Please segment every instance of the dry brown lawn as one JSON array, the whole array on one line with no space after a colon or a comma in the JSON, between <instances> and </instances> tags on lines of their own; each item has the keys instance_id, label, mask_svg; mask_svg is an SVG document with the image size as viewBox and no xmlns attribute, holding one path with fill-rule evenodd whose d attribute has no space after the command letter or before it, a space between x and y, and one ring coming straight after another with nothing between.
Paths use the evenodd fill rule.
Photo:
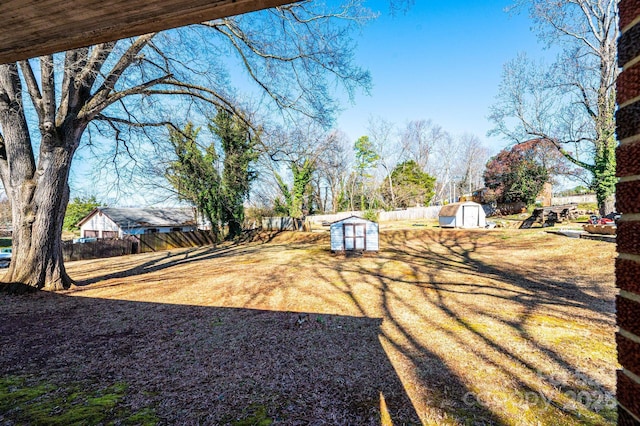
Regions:
<instances>
[{"instance_id":1,"label":"dry brown lawn","mask_svg":"<svg viewBox=\"0 0 640 426\"><path fill-rule=\"evenodd\" d=\"M615 327L614 244L566 238L537 230L463 231L417 228L382 232L380 253L364 256L331 255L326 233L263 235L249 243L68 263L68 270L78 285L63 293L16 296L0 295L0 370L13 388L46 383L70 401L68 387L94 393L119 383L124 389L107 411L104 424L158 423L162 424L313 425L407 424L548 425L615 424ZM9 424L30 415L25 407L4 408L0 421ZM89 399L75 399L71 405L89 404Z\"/></svg>"}]
</instances>

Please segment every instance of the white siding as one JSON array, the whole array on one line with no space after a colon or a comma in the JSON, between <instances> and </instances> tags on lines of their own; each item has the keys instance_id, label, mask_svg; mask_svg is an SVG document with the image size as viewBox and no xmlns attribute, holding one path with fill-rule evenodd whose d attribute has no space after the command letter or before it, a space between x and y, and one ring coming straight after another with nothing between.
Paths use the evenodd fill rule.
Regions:
<instances>
[{"instance_id":1,"label":"white siding","mask_svg":"<svg viewBox=\"0 0 640 426\"><path fill-rule=\"evenodd\" d=\"M137 235L144 234L146 230L151 229L156 229L158 233L170 233L174 227L156 227L150 226L152 227L146 227L132 228L122 231L126 235ZM180 227L181 232L188 232L197 230L196 226L188 227Z\"/></svg>"},{"instance_id":2,"label":"white siding","mask_svg":"<svg viewBox=\"0 0 640 426\"><path fill-rule=\"evenodd\" d=\"M468 228L471 227L475 228L479 226L479 218L480 212L479 214L480 207L473 205L463 205L461 209L462 211L462 227Z\"/></svg>"},{"instance_id":3,"label":"white siding","mask_svg":"<svg viewBox=\"0 0 640 426\"><path fill-rule=\"evenodd\" d=\"M456 225L456 216L440 216L439 219L439 226L442 227L455 227Z\"/></svg>"},{"instance_id":4,"label":"white siding","mask_svg":"<svg viewBox=\"0 0 640 426\"><path fill-rule=\"evenodd\" d=\"M373 222L367 222L366 233L366 246L367 244L366 251L379 251L379 228L377 223Z\"/></svg>"},{"instance_id":5,"label":"white siding","mask_svg":"<svg viewBox=\"0 0 640 426\"><path fill-rule=\"evenodd\" d=\"M331 247L331 251L340 251L344 250L344 246L343 229L342 222L336 222L331 225L330 230Z\"/></svg>"},{"instance_id":6,"label":"white siding","mask_svg":"<svg viewBox=\"0 0 640 426\"><path fill-rule=\"evenodd\" d=\"M106 215L95 212L93 216L81 226L81 236L84 237L86 231L99 231L99 237L102 237L103 231L119 231L118 225L109 219Z\"/></svg>"},{"instance_id":7,"label":"white siding","mask_svg":"<svg viewBox=\"0 0 640 426\"><path fill-rule=\"evenodd\" d=\"M331 246L331 251L341 251L345 250L345 225L364 225L364 234L362 227L356 226L355 228L347 227L347 236L350 237L347 241L347 250L352 250L354 245L358 249L363 249L366 243L366 251L379 251L379 228L377 223L368 221L357 217L350 217L334 223L330 226Z\"/></svg>"}]
</instances>

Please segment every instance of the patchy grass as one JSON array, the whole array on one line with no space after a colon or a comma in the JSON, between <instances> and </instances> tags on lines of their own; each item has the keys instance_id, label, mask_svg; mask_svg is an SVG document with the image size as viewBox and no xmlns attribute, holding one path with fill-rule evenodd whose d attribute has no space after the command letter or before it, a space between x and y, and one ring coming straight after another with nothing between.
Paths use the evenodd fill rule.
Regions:
<instances>
[{"instance_id":1,"label":"patchy grass","mask_svg":"<svg viewBox=\"0 0 640 426\"><path fill-rule=\"evenodd\" d=\"M579 204L578 205L578 209L583 210L598 212L598 207L597 203L581 203Z\"/></svg>"},{"instance_id":2,"label":"patchy grass","mask_svg":"<svg viewBox=\"0 0 640 426\"><path fill-rule=\"evenodd\" d=\"M68 270L78 285L66 292L15 297L0 294L0 369L4 382L0 404L0 422L37 423L24 413L42 403L47 415L57 415L52 406L64 407L63 412L100 411L108 413L94 422L131 424L162 423L253 425L284 424L443 424L548 425L615 424L615 350L614 271L615 245L609 243L571 239L535 230L458 231L433 229L427 226L382 231L380 253L363 256L332 256L327 233L298 233L264 234L249 243L68 263Z\"/></svg>"}]
</instances>

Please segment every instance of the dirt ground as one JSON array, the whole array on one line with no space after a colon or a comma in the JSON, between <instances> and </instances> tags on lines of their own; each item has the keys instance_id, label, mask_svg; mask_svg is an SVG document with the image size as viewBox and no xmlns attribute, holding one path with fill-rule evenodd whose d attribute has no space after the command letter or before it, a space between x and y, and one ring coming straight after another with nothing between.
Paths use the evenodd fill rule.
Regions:
<instances>
[{"instance_id":1,"label":"dirt ground","mask_svg":"<svg viewBox=\"0 0 640 426\"><path fill-rule=\"evenodd\" d=\"M68 263L68 271L78 284L66 292L12 296L0 293L0 424L65 424L72 412L94 424L366 425L371 424L550 425L615 424L615 325L614 244L566 238L536 230L457 231L422 228L381 232L381 252L364 256L332 255L327 233L261 235L253 242ZM86 411L98 404L102 418Z\"/></svg>"}]
</instances>

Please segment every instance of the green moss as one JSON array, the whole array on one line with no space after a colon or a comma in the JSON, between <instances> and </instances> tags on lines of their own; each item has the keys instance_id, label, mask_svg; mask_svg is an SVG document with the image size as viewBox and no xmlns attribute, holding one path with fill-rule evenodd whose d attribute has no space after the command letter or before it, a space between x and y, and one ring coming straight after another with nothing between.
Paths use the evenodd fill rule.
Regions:
<instances>
[{"instance_id":1,"label":"green moss","mask_svg":"<svg viewBox=\"0 0 640 426\"><path fill-rule=\"evenodd\" d=\"M66 383L61 387L44 380L36 380L28 376L9 376L0 378L0 409L4 414L5 419L10 420L18 424L43 425L76 425L122 423L129 424L153 424L158 421L151 409L146 409L132 415L129 411L118 406L126 395L128 388L127 383L116 383L105 388L91 389L84 383Z\"/></svg>"},{"instance_id":2,"label":"green moss","mask_svg":"<svg viewBox=\"0 0 640 426\"><path fill-rule=\"evenodd\" d=\"M232 423L233 426L269 426L273 423L272 419L268 417L266 407L259 405L254 405L249 408L249 414L245 417L241 419L237 420Z\"/></svg>"},{"instance_id":3,"label":"green moss","mask_svg":"<svg viewBox=\"0 0 640 426\"><path fill-rule=\"evenodd\" d=\"M155 413L153 409L145 408L130 416L124 420L124 424L129 425L139 425L148 426L158 424L159 420Z\"/></svg>"},{"instance_id":4,"label":"green moss","mask_svg":"<svg viewBox=\"0 0 640 426\"><path fill-rule=\"evenodd\" d=\"M44 395L54 390L56 388L46 383L36 384L27 383L27 378L11 376L0 378L0 411L7 412L29 402L36 401Z\"/></svg>"}]
</instances>

